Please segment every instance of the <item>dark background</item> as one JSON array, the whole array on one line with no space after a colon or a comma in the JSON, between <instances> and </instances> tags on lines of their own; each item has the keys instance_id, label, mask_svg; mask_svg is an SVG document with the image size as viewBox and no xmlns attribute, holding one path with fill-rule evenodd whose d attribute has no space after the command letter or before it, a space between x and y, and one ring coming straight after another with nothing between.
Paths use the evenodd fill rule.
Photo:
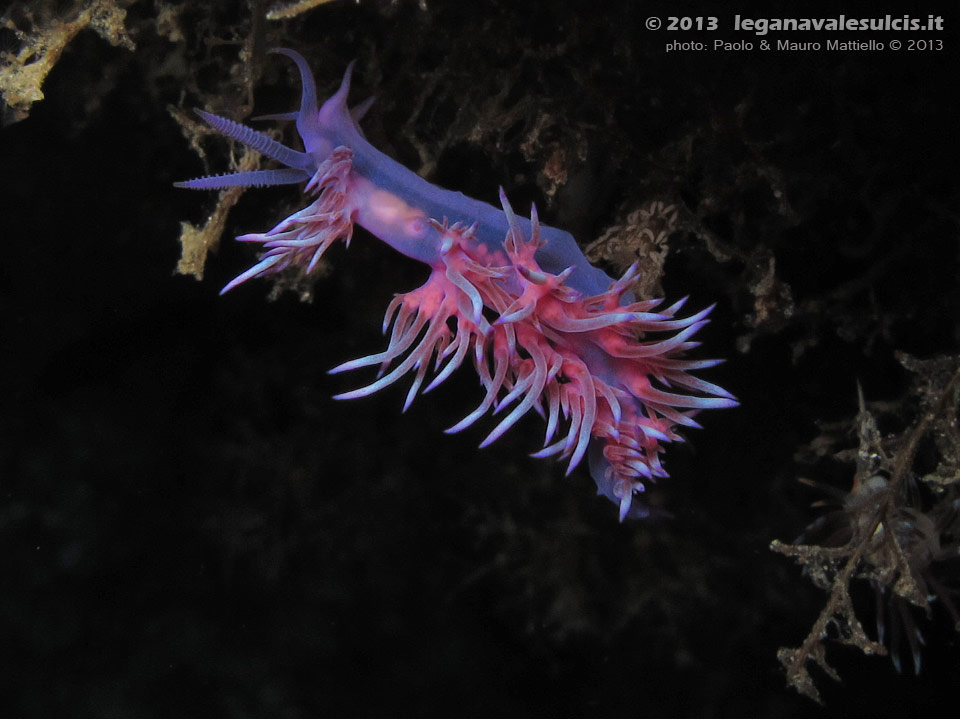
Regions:
<instances>
[{"instance_id":1,"label":"dark background","mask_svg":"<svg viewBox=\"0 0 960 719\"><path fill-rule=\"evenodd\" d=\"M817 675L825 710L786 688L776 649L801 643L825 599L789 560L767 551L771 539L793 540L818 513L808 505L822 496L795 481L803 475L848 490L852 468L824 461L813 468L798 461L823 422L848 422L856 412L856 382L871 401L900 402L910 385L894 351L925 357L956 352L960 334L957 207L956 15L945 15L945 34L882 34L880 39L941 38L943 52L664 53L667 40L759 39L731 32L733 15L751 8L624 2L375 2L342 1L261 29L263 44L291 46L307 55L325 97L350 59L358 59L354 97L379 96L364 128L376 146L437 182L494 203L501 183L519 208L535 200L545 222L572 230L584 246L651 200L676 205L682 222L671 230L663 288L668 299L690 294L689 309L718 303L696 356L729 359L703 375L736 393L743 406L702 415L704 427L665 455L672 477L653 493L672 520L617 524L615 506L596 496L585 466L564 479L561 465L532 459L543 424L531 417L486 451L475 449L491 423L451 437L442 432L480 402L476 379L468 367L401 416L404 383L365 400L337 404L330 396L363 383L370 375L327 376L328 367L380 349L379 322L389 299L422 283L426 270L358 232L349 250L335 248L308 304L291 292L267 302L270 282L252 282L220 299L218 289L254 259L229 236L267 229L300 203L294 188L248 191L229 217L225 240L202 281L175 274L180 221L203 222L216 196L173 189L173 181L228 168L227 145L207 141L208 165L201 164L166 108L199 105L228 114L238 53L252 31L249 7L241 3L172 3L173 24L158 26L159 3L135 2L126 17L137 51L112 47L90 30L77 35L50 76L29 118L0 130L2 384L0 390L0 702L6 717L644 716L759 717L928 715L957 696L960 650L946 614L921 622L928 645L920 677L845 647L827 651L844 681ZM268 58L256 86L254 114L294 108L297 82L284 58ZM647 16L716 15L726 30L713 34L648 32ZM883 6L842 3L827 13L881 17ZM855 590L864 626L873 634L873 597ZM752 16L818 15L778 3ZM943 12L932 5L901 3L894 14ZM545 170L559 156L566 182Z\"/></svg>"}]
</instances>

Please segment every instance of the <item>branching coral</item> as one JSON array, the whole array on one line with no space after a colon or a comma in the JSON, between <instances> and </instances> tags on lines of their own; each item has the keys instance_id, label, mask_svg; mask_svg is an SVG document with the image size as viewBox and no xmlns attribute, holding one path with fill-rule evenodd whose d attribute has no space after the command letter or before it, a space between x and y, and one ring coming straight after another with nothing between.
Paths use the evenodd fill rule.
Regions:
<instances>
[{"instance_id":1,"label":"branching coral","mask_svg":"<svg viewBox=\"0 0 960 719\"><path fill-rule=\"evenodd\" d=\"M839 681L839 676L826 659L824 640L831 636L870 655L890 653L898 670L901 666L899 647L904 636L910 647L915 670L919 670L921 636L914 623L911 605L929 613L934 600L942 604L960 631L960 617L949 587L939 578L943 563L960 558L960 437L957 414L960 403L960 357L923 361L901 354L901 363L915 375L915 390L919 398L919 413L913 425L898 435L883 440L874 415L867 410L861 393L860 410L855 422L859 438L853 487L842 499L840 508L818 519L793 545L774 540L770 549L795 559L818 587L828 591L828 601L800 647L780 649L778 656L786 671L788 686L819 702L820 694L809 672L809 663L815 663L830 677ZM854 579L868 580L877 597L877 641L870 639L856 615L850 587ZM918 449L927 438L934 438L939 456L936 469L916 479Z\"/></svg>"},{"instance_id":2,"label":"branching coral","mask_svg":"<svg viewBox=\"0 0 960 719\"><path fill-rule=\"evenodd\" d=\"M280 5L268 11L265 17L269 20L280 20L292 18L332 1L333 0L298 0L296 1Z\"/></svg>"},{"instance_id":3,"label":"branching coral","mask_svg":"<svg viewBox=\"0 0 960 719\"><path fill-rule=\"evenodd\" d=\"M3 119L5 124L26 118L33 103L43 99L42 85L64 50L77 34L87 28L92 29L111 44L134 50L134 44L124 26L126 11L123 7L131 3L114 0L91 0L83 4L82 9L74 10L71 17L61 17L48 10L43 3L38 9L24 9L14 5L0 16L0 25L14 33L19 44L17 51L0 53L0 93L5 104Z\"/></svg>"},{"instance_id":4,"label":"branching coral","mask_svg":"<svg viewBox=\"0 0 960 719\"><path fill-rule=\"evenodd\" d=\"M640 271L636 292L641 296L658 296L663 294L661 283L668 251L668 242L670 235L681 227L679 216L680 210L676 204L655 200L629 213L623 222L615 224L606 230L603 235L588 246L584 252L592 262L607 261L617 267L630 265L635 261Z\"/></svg>"}]
</instances>

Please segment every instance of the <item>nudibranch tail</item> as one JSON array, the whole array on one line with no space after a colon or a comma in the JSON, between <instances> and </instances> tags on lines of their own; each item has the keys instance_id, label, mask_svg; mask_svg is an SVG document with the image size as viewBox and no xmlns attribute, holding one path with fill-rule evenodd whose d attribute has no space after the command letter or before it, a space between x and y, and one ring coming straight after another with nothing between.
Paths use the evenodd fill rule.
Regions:
<instances>
[{"instance_id":1,"label":"nudibranch tail","mask_svg":"<svg viewBox=\"0 0 960 719\"><path fill-rule=\"evenodd\" d=\"M305 59L293 50L276 49L297 64L303 88L299 111L267 117L295 121L306 151L297 152L252 129L208 113L200 114L212 127L287 166L283 168L190 180L177 186L199 189L305 181L312 202L265 233L242 235L236 239L261 245L264 251L257 263L225 286L223 293L247 280L295 267L309 273L334 241L350 241L355 223L401 252L430 266L430 276L420 288L395 297L386 310L382 329L389 334L386 350L336 366L331 373L377 366L377 378L367 386L337 395L338 400L366 397L412 374L403 409L407 409L418 393L432 391L467 361L474 365L484 394L478 406L447 432L463 431L485 415L502 415L480 445L487 447L533 410L546 420L543 447L533 456L566 458L568 474L586 458L599 492L618 505L621 520L650 513L636 497L649 483L667 475L660 458L666 443L683 441L676 428L700 426L693 417L701 410L736 406L736 398L720 387L690 374L716 365L719 360L689 360L684 355L699 344L692 337L707 323L712 307L678 319L684 299L662 309L660 299L636 301L631 292L638 272L634 264L616 281L590 265L569 233L540 224L535 206L527 219L516 215L501 187L501 209L433 186L370 146L356 124L373 100L349 110L347 103L353 64L348 67L338 91L319 108L313 79Z\"/></svg>"}]
</instances>

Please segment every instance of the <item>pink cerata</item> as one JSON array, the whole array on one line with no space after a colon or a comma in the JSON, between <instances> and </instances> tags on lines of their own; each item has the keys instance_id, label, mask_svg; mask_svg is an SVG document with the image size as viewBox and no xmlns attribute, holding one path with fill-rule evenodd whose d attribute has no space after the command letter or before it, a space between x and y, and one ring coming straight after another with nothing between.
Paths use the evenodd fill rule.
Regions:
<instances>
[{"instance_id":1,"label":"pink cerata","mask_svg":"<svg viewBox=\"0 0 960 719\"><path fill-rule=\"evenodd\" d=\"M734 407L737 400L724 389L689 374L721 361L684 359L712 307L681 319L675 317L684 300L659 310L662 300L634 301L630 288L638 273L634 265L617 281L590 264L569 232L539 224L535 206L528 219L516 216L501 188L501 208L434 186L368 144L357 124L370 103L347 109L352 62L337 92L318 109L315 84L306 60L294 50L273 49L297 63L303 87L300 111L268 117L295 121L305 149L299 152L232 120L197 110L214 129L263 153L286 167L201 178L179 183L178 187L199 189L305 183L312 202L265 233L242 235L238 241L259 243L265 251L258 263L224 286L223 293L248 280L299 265L309 272L338 238L349 244L356 223L401 253L431 266L431 275L422 287L395 297L386 310L383 328L391 331L385 351L338 365L332 373L377 365L379 378L364 388L338 395L339 400L368 396L410 373L414 377L403 409L407 408L430 373L424 393L439 385L469 358L485 393L478 406L447 432L461 431L488 413L506 413L480 446L488 446L532 409L546 419L544 447L533 456L568 458L568 475L586 456L599 492L618 505L620 518L648 516L650 510L636 498L648 482L667 476L660 459L665 443L681 440L677 427L700 427L693 417L700 409Z\"/></svg>"}]
</instances>

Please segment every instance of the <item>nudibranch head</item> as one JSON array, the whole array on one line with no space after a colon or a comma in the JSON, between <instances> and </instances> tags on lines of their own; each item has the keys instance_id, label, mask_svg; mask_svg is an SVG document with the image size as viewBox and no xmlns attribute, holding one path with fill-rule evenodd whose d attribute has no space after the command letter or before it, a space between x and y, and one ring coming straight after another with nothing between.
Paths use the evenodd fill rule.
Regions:
<instances>
[{"instance_id":1,"label":"nudibranch head","mask_svg":"<svg viewBox=\"0 0 960 719\"><path fill-rule=\"evenodd\" d=\"M287 48L273 48L269 52L286 56L292 59L299 70L302 88L300 108L295 112L261 116L257 119L294 120L305 149L301 151L294 150L251 128L215 114L197 109L197 114L219 132L248 146L286 166L282 169L261 170L211 176L175 183L176 187L191 189L222 189L228 187L264 186L290 184L308 181L315 177L318 169L340 143L335 128L348 127L358 133L355 123L369 108L372 98L351 111L346 107L354 63L348 65L339 88L318 110L315 80L304 57L295 51Z\"/></svg>"}]
</instances>

